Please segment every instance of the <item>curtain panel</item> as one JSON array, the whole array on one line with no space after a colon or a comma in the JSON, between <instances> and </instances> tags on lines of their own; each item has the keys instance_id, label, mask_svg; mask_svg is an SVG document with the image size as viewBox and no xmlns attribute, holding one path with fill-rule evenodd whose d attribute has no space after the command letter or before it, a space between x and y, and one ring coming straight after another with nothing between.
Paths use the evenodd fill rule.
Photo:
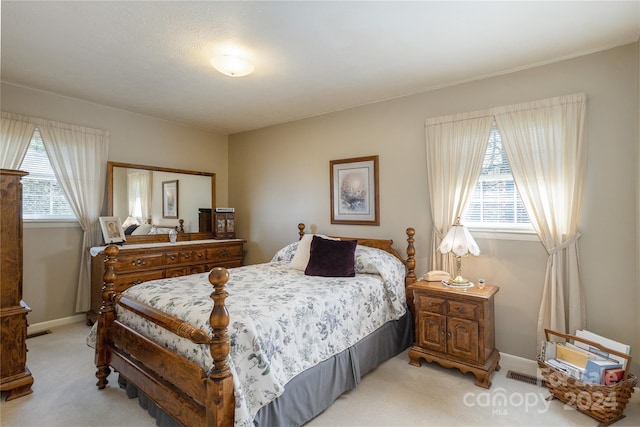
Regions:
<instances>
[{"instance_id":1,"label":"curtain panel","mask_svg":"<svg viewBox=\"0 0 640 427\"><path fill-rule=\"evenodd\" d=\"M0 143L0 167L6 169L19 169L26 154L32 137L36 127L35 123L31 122L29 118L16 114L2 111L1 116Z\"/></svg>"},{"instance_id":2,"label":"curtain panel","mask_svg":"<svg viewBox=\"0 0 640 427\"><path fill-rule=\"evenodd\" d=\"M448 116L428 120L426 124L426 143L427 175L433 223L431 254L431 268L453 272L454 268L454 258L449 254L441 254L436 250L445 235L464 210L475 185L480 175L493 120L493 116L473 117L464 114L456 116Z\"/></svg>"},{"instance_id":3,"label":"curtain panel","mask_svg":"<svg viewBox=\"0 0 640 427\"><path fill-rule=\"evenodd\" d=\"M538 343L545 339L544 328L572 334L586 326L585 306L580 277L580 266L577 240L579 236L578 227L586 162L585 125L586 94L574 94L496 110L496 122L503 139L503 146L511 167L514 180L533 225L549 255L537 327Z\"/></svg>"},{"instance_id":4,"label":"curtain panel","mask_svg":"<svg viewBox=\"0 0 640 427\"><path fill-rule=\"evenodd\" d=\"M19 167L23 160L36 126L40 131L44 146L55 174L84 232L81 250L81 256L75 308L77 313L88 311L90 307L90 259L89 248L101 243L101 232L98 220L102 210L106 179L106 164L108 159L109 135L107 131L11 113L2 112L2 163L12 161L11 166ZM20 161L15 166L16 158Z\"/></svg>"}]
</instances>

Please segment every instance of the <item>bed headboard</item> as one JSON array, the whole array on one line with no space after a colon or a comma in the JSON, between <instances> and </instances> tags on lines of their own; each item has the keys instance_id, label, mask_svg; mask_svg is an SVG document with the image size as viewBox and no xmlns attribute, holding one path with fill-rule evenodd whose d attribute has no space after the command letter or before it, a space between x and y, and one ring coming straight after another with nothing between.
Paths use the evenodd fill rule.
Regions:
<instances>
[{"instance_id":1,"label":"bed headboard","mask_svg":"<svg viewBox=\"0 0 640 427\"><path fill-rule=\"evenodd\" d=\"M402 261L407 266L407 274L405 280L406 285L416 282L415 267L415 249L413 245L414 241L415 230L409 226L406 230L408 244L406 251L407 257L405 258L395 249L393 247L393 240L389 239L364 238L337 236L329 236L346 240L357 240L359 245L371 247L383 250L390 253ZM300 240L304 235L305 224L301 223L298 226Z\"/></svg>"}]
</instances>

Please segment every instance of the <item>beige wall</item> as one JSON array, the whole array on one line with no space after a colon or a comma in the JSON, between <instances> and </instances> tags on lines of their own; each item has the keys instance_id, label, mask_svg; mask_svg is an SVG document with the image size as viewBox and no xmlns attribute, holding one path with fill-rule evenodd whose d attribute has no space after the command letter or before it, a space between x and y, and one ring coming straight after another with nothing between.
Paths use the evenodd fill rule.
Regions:
<instances>
[{"instance_id":1,"label":"beige wall","mask_svg":"<svg viewBox=\"0 0 640 427\"><path fill-rule=\"evenodd\" d=\"M637 320L640 297L638 287L637 203L638 191L638 45L634 44L562 62L316 117L287 124L229 136L229 203L236 208L237 233L248 241L247 262L252 263L267 261L277 249L296 239L296 224L301 221L325 233L359 236L392 237L400 249L404 247L406 226L416 227L417 273L424 273L428 268L431 223L425 164L424 125L425 118L585 91L589 97L587 116L588 161L580 227L582 237L579 242L589 329L640 348L640 325ZM478 239L482 256L464 259L462 272L474 280L481 277L502 287L496 299L497 345L501 351L529 358L535 358L537 317L547 258L546 252L539 242L489 239ZM381 223L379 227L330 225L329 160L376 154L380 156Z\"/></svg>"},{"instance_id":2,"label":"beige wall","mask_svg":"<svg viewBox=\"0 0 640 427\"><path fill-rule=\"evenodd\" d=\"M226 135L219 135L138 114L24 88L2 84L1 101L2 110L68 123L102 129L110 132L109 160L114 161L192 170L216 173L216 195L218 204L227 206L228 194L228 147ZM75 300L82 233L78 226L64 227L26 224L24 230L24 300L32 309L28 319L30 324L60 319L75 315ZM181 193L188 191L185 187L180 189ZM106 215L106 203L103 210Z\"/></svg>"}]
</instances>

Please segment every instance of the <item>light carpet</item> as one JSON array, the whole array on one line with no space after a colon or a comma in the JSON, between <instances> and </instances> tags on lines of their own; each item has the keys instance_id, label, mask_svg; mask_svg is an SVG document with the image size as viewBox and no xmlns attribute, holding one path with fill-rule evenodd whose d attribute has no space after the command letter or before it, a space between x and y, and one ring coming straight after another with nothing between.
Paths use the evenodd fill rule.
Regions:
<instances>
[{"instance_id":1,"label":"light carpet","mask_svg":"<svg viewBox=\"0 0 640 427\"><path fill-rule=\"evenodd\" d=\"M459 371L425 363L420 367L409 366L407 353L403 352L365 376L357 388L344 394L326 411L307 424L308 427L405 426L597 426L598 421L567 406L557 400L545 401L549 394L545 388L505 377L509 370L536 376L537 366L533 361L502 355L501 370L492 375L493 386L488 390L474 386L474 377L470 374L463 375ZM53 333L27 339L28 350L27 364L34 377L33 394L7 402L3 399L0 405L0 423L3 427L88 426L155 426L155 420L134 400L127 399L125 392L117 387L117 374L111 373L106 390L97 390L92 349L86 346L85 339L89 329L83 322L50 329ZM640 393L637 388L625 411L626 416L614 426L640 426Z\"/></svg>"}]
</instances>

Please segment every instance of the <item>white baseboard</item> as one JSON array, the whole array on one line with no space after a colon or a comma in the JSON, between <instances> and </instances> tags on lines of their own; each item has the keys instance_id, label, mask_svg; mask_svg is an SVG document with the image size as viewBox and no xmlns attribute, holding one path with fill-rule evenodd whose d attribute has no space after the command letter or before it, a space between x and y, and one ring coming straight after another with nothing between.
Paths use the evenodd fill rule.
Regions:
<instances>
[{"instance_id":1,"label":"white baseboard","mask_svg":"<svg viewBox=\"0 0 640 427\"><path fill-rule=\"evenodd\" d=\"M32 334L42 332L54 327L61 326L83 321L86 321L86 314L79 314L72 316L68 317L54 320L37 323L28 326L27 330L27 334Z\"/></svg>"}]
</instances>

